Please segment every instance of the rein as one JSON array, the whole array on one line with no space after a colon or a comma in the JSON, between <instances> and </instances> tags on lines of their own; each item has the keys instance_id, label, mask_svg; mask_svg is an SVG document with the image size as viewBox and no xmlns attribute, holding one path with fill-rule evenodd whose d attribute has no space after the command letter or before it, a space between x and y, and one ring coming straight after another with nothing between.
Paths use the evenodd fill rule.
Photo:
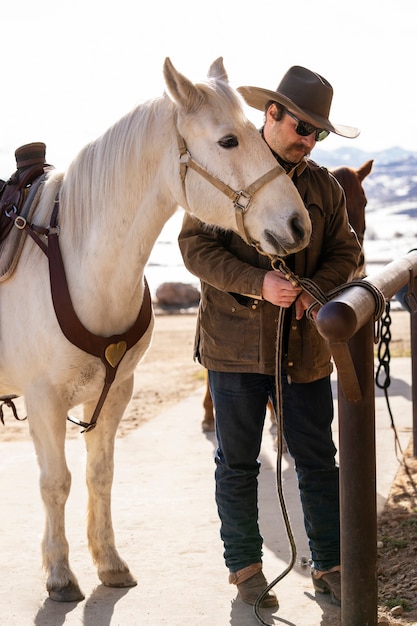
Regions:
<instances>
[{"instance_id":1,"label":"rein","mask_svg":"<svg viewBox=\"0 0 417 626\"><path fill-rule=\"evenodd\" d=\"M284 169L280 166L275 167L261 176L244 190L236 191L197 163L192 157L186 145L184 138L180 135L176 126L177 139L179 151L180 174L184 196L187 198L185 183L186 175L188 168L192 169L231 199L235 209L235 214L238 232L242 239L250 245L257 247L259 243L249 238L244 225L244 216L248 210L254 194L261 188L276 177L285 173Z\"/></svg>"}]
</instances>

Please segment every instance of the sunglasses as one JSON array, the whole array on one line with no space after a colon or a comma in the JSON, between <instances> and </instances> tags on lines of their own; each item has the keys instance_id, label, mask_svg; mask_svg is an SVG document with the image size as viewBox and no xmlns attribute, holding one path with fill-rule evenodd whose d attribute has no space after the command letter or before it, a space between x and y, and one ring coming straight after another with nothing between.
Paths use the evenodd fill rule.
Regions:
<instances>
[{"instance_id":1,"label":"sunglasses","mask_svg":"<svg viewBox=\"0 0 417 626\"><path fill-rule=\"evenodd\" d=\"M325 139L330 133L330 132L324 129L319 129L310 124L306 122L302 121L298 118L292 113L286 109L283 109L285 113L297 122L297 125L295 129L296 133L301 136L308 136L315 132L315 141L319 142Z\"/></svg>"}]
</instances>

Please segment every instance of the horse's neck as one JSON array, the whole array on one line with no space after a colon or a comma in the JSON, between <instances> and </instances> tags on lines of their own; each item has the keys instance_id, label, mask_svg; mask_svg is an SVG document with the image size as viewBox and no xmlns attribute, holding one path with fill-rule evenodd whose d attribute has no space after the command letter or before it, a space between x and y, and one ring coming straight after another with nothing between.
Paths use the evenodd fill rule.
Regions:
<instances>
[{"instance_id":1,"label":"horse's neck","mask_svg":"<svg viewBox=\"0 0 417 626\"><path fill-rule=\"evenodd\" d=\"M166 222L176 210L177 204L173 196L167 171L174 175L175 169L170 161L175 161L175 148L171 147L168 153L155 136L152 150L152 141L148 142L134 162L128 161L123 177L119 174L120 166L109 171L108 177L114 176L114 180L106 180L103 176L101 185L94 181L92 187L97 190L95 195L90 187L83 192L76 184L77 175L64 180L64 185L71 185L71 189L64 192L60 216L61 230L61 245L71 290L75 299L86 300L86 294L94 292L96 296L96 307L102 306L109 317L117 317L123 309L128 318L134 318L143 292L143 279L144 269L156 240ZM83 173L80 168L80 181Z\"/></svg>"},{"instance_id":2,"label":"horse's neck","mask_svg":"<svg viewBox=\"0 0 417 626\"><path fill-rule=\"evenodd\" d=\"M122 313L127 323L134 320L143 294L143 276L145 267L155 242L165 223L176 210L181 191L181 182L177 168L178 154L173 116L173 104L165 98L144 108L139 107L109 129L100 139L84 148L69 167L61 186L59 223L61 228L60 243L71 294L77 311L83 310L83 322L94 321L98 309L109 321L108 325L114 333L114 322ZM54 195L53 184L45 204L51 206Z\"/></svg>"},{"instance_id":3,"label":"horse's neck","mask_svg":"<svg viewBox=\"0 0 417 626\"><path fill-rule=\"evenodd\" d=\"M95 293L96 303L105 307L106 314L118 316L120 311L124 311L127 316L134 319L143 290L143 277L146 264L156 240L164 224L177 207L157 205L153 202L137 204L134 219L129 211L119 214L117 219L98 219L91 224L90 231L83 241L79 241L74 250L65 240L65 227L61 229L61 244L64 259L73 256L72 262L67 265L68 279L74 291L74 285L84 299L86 293Z\"/></svg>"}]
</instances>

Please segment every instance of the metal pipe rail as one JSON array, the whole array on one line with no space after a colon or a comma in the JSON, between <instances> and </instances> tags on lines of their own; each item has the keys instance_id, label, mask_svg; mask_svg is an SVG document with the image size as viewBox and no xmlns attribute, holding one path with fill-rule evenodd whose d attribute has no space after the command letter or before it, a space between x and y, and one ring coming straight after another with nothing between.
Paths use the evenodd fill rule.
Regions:
<instances>
[{"instance_id":1,"label":"metal pipe rail","mask_svg":"<svg viewBox=\"0 0 417 626\"><path fill-rule=\"evenodd\" d=\"M318 330L328 342L338 373L339 452L340 476L342 598L341 619L342 626L377 626L377 529L376 484L375 417L374 355L374 318L376 303L372 293L360 286L352 286L326 304L319 310L316 321ZM387 301L404 286L408 284L410 293L416 297L417 251L413 250L403 257L387 265L381 270L367 277L365 282L370 283L382 293ZM413 405L413 435L417 423L415 394L417 390L417 337L417 314L413 311L411 319L412 373Z\"/></svg>"}]
</instances>

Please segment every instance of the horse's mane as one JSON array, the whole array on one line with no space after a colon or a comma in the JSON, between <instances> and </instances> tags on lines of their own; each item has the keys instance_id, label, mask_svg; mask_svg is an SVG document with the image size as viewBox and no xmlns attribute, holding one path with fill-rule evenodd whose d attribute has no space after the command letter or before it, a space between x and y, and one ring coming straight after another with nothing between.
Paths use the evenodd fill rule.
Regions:
<instances>
[{"instance_id":1,"label":"horse's mane","mask_svg":"<svg viewBox=\"0 0 417 626\"><path fill-rule=\"evenodd\" d=\"M198 86L208 99L213 92L216 92L216 97L222 99L222 112L226 111L229 106L235 119L239 119L238 114L240 113L241 117L240 121L244 125L248 122L243 110L243 106L244 101L238 92L230 88L229 82L222 80L217 80L215 81L209 81L208 83L200 84Z\"/></svg>"},{"instance_id":2,"label":"horse's mane","mask_svg":"<svg viewBox=\"0 0 417 626\"><path fill-rule=\"evenodd\" d=\"M167 107L167 97L149 101L134 108L114 124L98 138L85 146L70 164L64 176L61 192L61 204L64 211L75 212L76 216L69 221L74 229L85 230L89 225L89 218L97 211L101 210L110 203L117 209L114 205L116 198L122 203L133 176L139 185L143 176L149 175L149 152L155 149L154 138L150 136L154 132L156 119L160 129L165 128L165 121L172 112L172 107ZM148 169L138 170L138 163L147 153ZM72 232L73 236L77 237L77 232Z\"/></svg>"}]
</instances>

